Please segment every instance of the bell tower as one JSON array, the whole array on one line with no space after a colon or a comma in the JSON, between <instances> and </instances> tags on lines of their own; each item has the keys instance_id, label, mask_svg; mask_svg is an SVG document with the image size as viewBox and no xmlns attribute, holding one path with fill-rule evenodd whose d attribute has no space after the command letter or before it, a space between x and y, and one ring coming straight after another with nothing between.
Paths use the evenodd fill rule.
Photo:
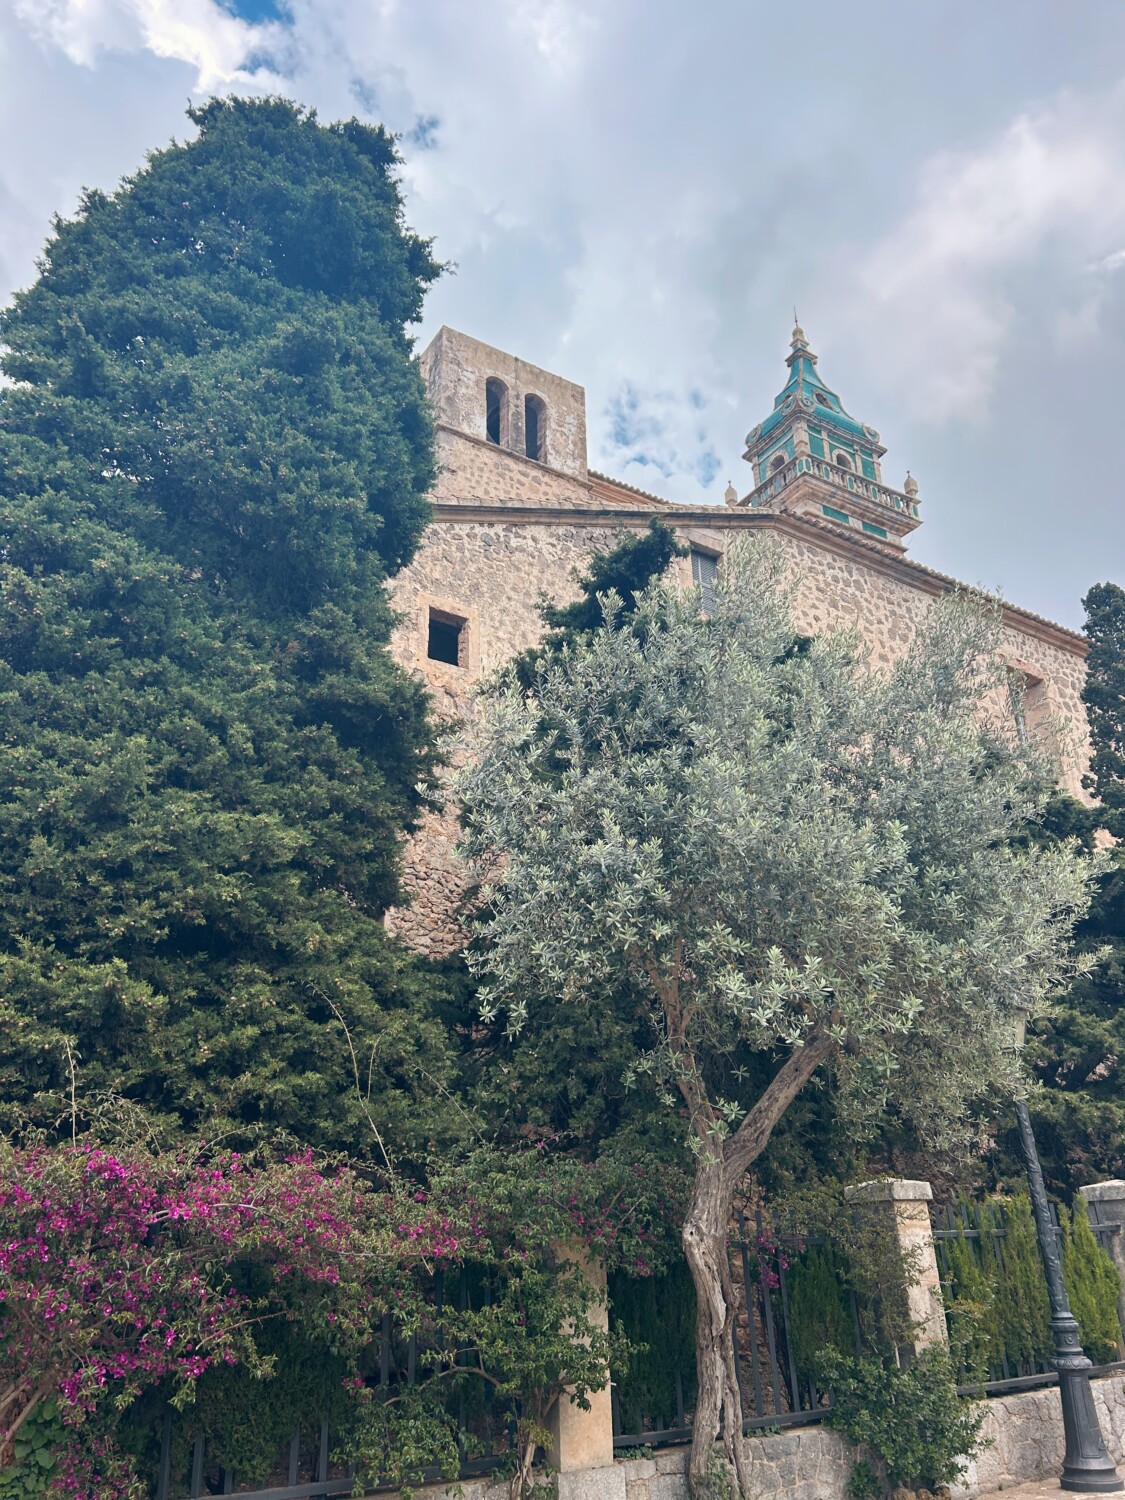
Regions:
<instances>
[{"instance_id":1,"label":"bell tower","mask_svg":"<svg viewBox=\"0 0 1125 1500\"><path fill-rule=\"evenodd\" d=\"M836 393L826 386L817 372L817 357L811 350L803 330L795 322L787 364L790 373L769 417L748 432L744 457L753 466L754 486L747 496L727 502L742 507L807 515L838 528L854 530L897 553L905 550L905 536L920 524L917 483L908 472L901 492L883 483L881 462L886 452L876 431L848 415Z\"/></svg>"}]
</instances>

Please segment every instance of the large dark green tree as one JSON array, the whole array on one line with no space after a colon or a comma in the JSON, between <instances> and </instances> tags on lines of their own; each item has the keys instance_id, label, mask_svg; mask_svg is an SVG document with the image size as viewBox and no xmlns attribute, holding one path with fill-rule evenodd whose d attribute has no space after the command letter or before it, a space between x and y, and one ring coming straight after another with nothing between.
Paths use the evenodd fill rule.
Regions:
<instances>
[{"instance_id":1,"label":"large dark green tree","mask_svg":"<svg viewBox=\"0 0 1125 1500\"><path fill-rule=\"evenodd\" d=\"M0 444L0 1097L8 1117L49 1114L76 1069L80 1110L103 1096L122 1096L172 1126L284 1128L309 1141L378 1153L373 1132L410 1150L434 1124L424 1102L448 1066L442 1029L432 1018L432 976L385 937L381 913L399 897L398 849L435 767L424 693L390 661L384 579L409 560L425 524L433 470L431 426L407 331L438 268L427 244L404 226L392 137L357 122L328 126L283 100L221 100L191 112L196 138L158 152L112 195L88 191L75 218L56 222L35 282L4 314Z\"/></svg>"},{"instance_id":2,"label":"large dark green tree","mask_svg":"<svg viewBox=\"0 0 1125 1500\"><path fill-rule=\"evenodd\" d=\"M1105 950L1103 962L1073 985L1031 1043L1029 1057L1044 1088L1032 1101L1034 1121L1045 1168L1057 1193L1070 1194L1078 1186L1106 1177L1120 1176L1125 1168L1125 859L1120 842L1112 853L1113 865L1098 881L1090 911L1078 930L1079 941L1087 950ZM1091 846L1099 828L1121 839L1125 832L1125 591L1113 582L1093 586L1083 601L1087 614L1085 632L1090 644L1084 693L1092 744L1091 770L1085 785L1099 800L1092 809L1060 796L1051 807L1043 829L1045 838L1079 837Z\"/></svg>"},{"instance_id":3,"label":"large dark green tree","mask_svg":"<svg viewBox=\"0 0 1125 1500\"><path fill-rule=\"evenodd\" d=\"M1100 801L1100 823L1117 838L1125 837L1125 589L1111 582L1094 586L1082 601L1087 612L1085 632L1089 641L1087 676L1083 694L1089 719L1093 748L1090 773L1085 783Z\"/></svg>"}]
</instances>

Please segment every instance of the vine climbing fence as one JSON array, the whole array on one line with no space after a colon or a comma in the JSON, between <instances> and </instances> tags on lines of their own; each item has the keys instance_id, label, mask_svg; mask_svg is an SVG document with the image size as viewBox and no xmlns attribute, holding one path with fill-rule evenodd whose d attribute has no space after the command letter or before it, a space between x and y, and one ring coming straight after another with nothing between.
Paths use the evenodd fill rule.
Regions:
<instances>
[{"instance_id":1,"label":"vine climbing fence","mask_svg":"<svg viewBox=\"0 0 1125 1500\"><path fill-rule=\"evenodd\" d=\"M258 1473L248 1476L225 1458L221 1434L210 1430L190 1410L184 1416L169 1408L163 1414L152 1494L155 1500L195 1500L208 1495L241 1495L246 1500L303 1500L307 1497L338 1497L352 1494L354 1470L336 1457L338 1434L330 1410L311 1411L289 1432L278 1434L270 1458L257 1465ZM462 1312L490 1304L491 1288L488 1268L469 1264L452 1276L437 1271L433 1282L431 1337L403 1333L390 1314L384 1315L379 1339L368 1352L368 1385L374 1401L404 1401L437 1365L455 1366L468 1355L451 1353L441 1327L443 1309L454 1307ZM488 1380L451 1380L447 1408L449 1424L458 1434L459 1461L457 1478L463 1479L492 1472L510 1462L515 1438L515 1409L510 1402L496 1398ZM436 1467L422 1477L434 1482L452 1477ZM281 1369L278 1377L284 1381L289 1372Z\"/></svg>"}]
</instances>

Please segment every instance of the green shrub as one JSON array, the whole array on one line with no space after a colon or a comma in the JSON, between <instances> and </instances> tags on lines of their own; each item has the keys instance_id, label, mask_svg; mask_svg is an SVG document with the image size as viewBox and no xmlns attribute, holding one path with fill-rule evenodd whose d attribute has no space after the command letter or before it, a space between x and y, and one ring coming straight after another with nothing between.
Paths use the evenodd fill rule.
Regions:
<instances>
[{"instance_id":1,"label":"green shrub","mask_svg":"<svg viewBox=\"0 0 1125 1500\"><path fill-rule=\"evenodd\" d=\"M1053 1357L1049 1299L1034 1219L1026 1192L1004 1202L989 1201L975 1211L963 1204L962 1214L978 1231L977 1238L959 1237L945 1241L943 1277L951 1340L971 1380L1026 1373ZM1073 1313L1077 1319L1084 1349L1097 1364L1116 1359L1122 1340L1118 1311L1120 1280L1115 1267L1094 1236L1083 1204L1077 1204L1073 1212L1059 1208L1062 1268Z\"/></svg>"},{"instance_id":2,"label":"green shrub","mask_svg":"<svg viewBox=\"0 0 1125 1500\"><path fill-rule=\"evenodd\" d=\"M854 1463L845 1486L845 1494L848 1500L875 1500L880 1492L878 1477L870 1464L861 1458Z\"/></svg>"},{"instance_id":3,"label":"green shrub","mask_svg":"<svg viewBox=\"0 0 1125 1500\"><path fill-rule=\"evenodd\" d=\"M951 1346L959 1357L970 1380L988 1380L991 1371L999 1369L1002 1344L999 1333L996 1276L984 1269L970 1241L962 1236L945 1242L945 1275L943 1279L943 1293L947 1311Z\"/></svg>"},{"instance_id":4,"label":"green shrub","mask_svg":"<svg viewBox=\"0 0 1125 1500\"><path fill-rule=\"evenodd\" d=\"M1060 1207L1059 1218L1063 1232L1062 1265L1072 1311L1078 1323L1084 1352L1097 1364L1108 1363L1118 1357L1122 1338L1118 1307L1121 1285L1118 1272L1094 1236L1084 1204L1077 1199L1072 1213Z\"/></svg>"},{"instance_id":5,"label":"green shrub","mask_svg":"<svg viewBox=\"0 0 1125 1500\"><path fill-rule=\"evenodd\" d=\"M838 1253L830 1244L808 1248L792 1260L789 1272L789 1336L791 1349L801 1383L815 1376L815 1362L823 1350L830 1349L843 1353L854 1347L855 1335L847 1294L847 1278Z\"/></svg>"},{"instance_id":6,"label":"green shrub","mask_svg":"<svg viewBox=\"0 0 1125 1500\"><path fill-rule=\"evenodd\" d=\"M958 1397L948 1351L939 1344L923 1349L906 1369L867 1358L850 1358L828 1351L817 1364L820 1377L832 1390L835 1402L824 1418L828 1425L871 1453L880 1464L888 1487L931 1488L955 1482L966 1470L968 1460L980 1450L984 1409Z\"/></svg>"},{"instance_id":7,"label":"green shrub","mask_svg":"<svg viewBox=\"0 0 1125 1500\"><path fill-rule=\"evenodd\" d=\"M1054 1352L1050 1327L1050 1306L1035 1224L1028 1195L1020 1192L1004 1205L986 1205L981 1218L981 1258L987 1271L996 1266L998 1335L1012 1375L1049 1361ZM1005 1232L998 1242L984 1232L985 1226L997 1223L995 1215L1001 1215Z\"/></svg>"},{"instance_id":8,"label":"green shrub","mask_svg":"<svg viewBox=\"0 0 1125 1500\"><path fill-rule=\"evenodd\" d=\"M0 1500L28 1500L48 1494L57 1465L57 1446L63 1438L63 1427L56 1400L50 1398L41 1401L21 1427L14 1441L12 1462L0 1470Z\"/></svg>"},{"instance_id":9,"label":"green shrub","mask_svg":"<svg viewBox=\"0 0 1125 1500\"><path fill-rule=\"evenodd\" d=\"M614 1375L622 1420L627 1426L639 1415L653 1426L674 1423L678 1407L676 1377L679 1372L683 1402L689 1410L695 1399L696 1375L694 1342L696 1298L687 1261L677 1260L663 1276L635 1277L620 1273L609 1277L611 1323L625 1334L637 1353L626 1375Z\"/></svg>"}]
</instances>

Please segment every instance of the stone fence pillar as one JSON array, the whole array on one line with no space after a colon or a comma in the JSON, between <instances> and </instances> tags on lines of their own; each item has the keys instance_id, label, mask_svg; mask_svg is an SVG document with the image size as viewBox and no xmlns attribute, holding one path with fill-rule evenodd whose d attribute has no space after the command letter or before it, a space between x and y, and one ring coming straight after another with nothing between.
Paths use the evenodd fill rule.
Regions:
<instances>
[{"instance_id":1,"label":"stone fence pillar","mask_svg":"<svg viewBox=\"0 0 1125 1500\"><path fill-rule=\"evenodd\" d=\"M1119 1232L1107 1236L1109 1253L1121 1277L1122 1289L1119 1299L1119 1316L1125 1328L1125 1180L1110 1180L1080 1188L1079 1193L1086 1203L1088 1212L1093 1205L1094 1213L1090 1216L1100 1223L1121 1225Z\"/></svg>"},{"instance_id":2,"label":"stone fence pillar","mask_svg":"<svg viewBox=\"0 0 1125 1500\"><path fill-rule=\"evenodd\" d=\"M933 1196L930 1184L922 1181L884 1179L859 1184L845 1189L845 1200L887 1219L901 1258L908 1311L914 1327L914 1338L899 1354L909 1359L924 1346L948 1340L944 1304L928 1206Z\"/></svg>"},{"instance_id":3,"label":"stone fence pillar","mask_svg":"<svg viewBox=\"0 0 1125 1500\"><path fill-rule=\"evenodd\" d=\"M553 1409L549 1423L553 1439L547 1457L548 1465L558 1471L556 1480L558 1500L625 1500L625 1474L622 1466L614 1464L611 1388L608 1382L601 1390L588 1392L589 1410L584 1410L564 1392ZM584 1247L567 1246L562 1250L567 1258L581 1267L595 1294L588 1315L588 1323L603 1330L608 1329L608 1309L605 1301L606 1277L604 1266L589 1257Z\"/></svg>"}]
</instances>

